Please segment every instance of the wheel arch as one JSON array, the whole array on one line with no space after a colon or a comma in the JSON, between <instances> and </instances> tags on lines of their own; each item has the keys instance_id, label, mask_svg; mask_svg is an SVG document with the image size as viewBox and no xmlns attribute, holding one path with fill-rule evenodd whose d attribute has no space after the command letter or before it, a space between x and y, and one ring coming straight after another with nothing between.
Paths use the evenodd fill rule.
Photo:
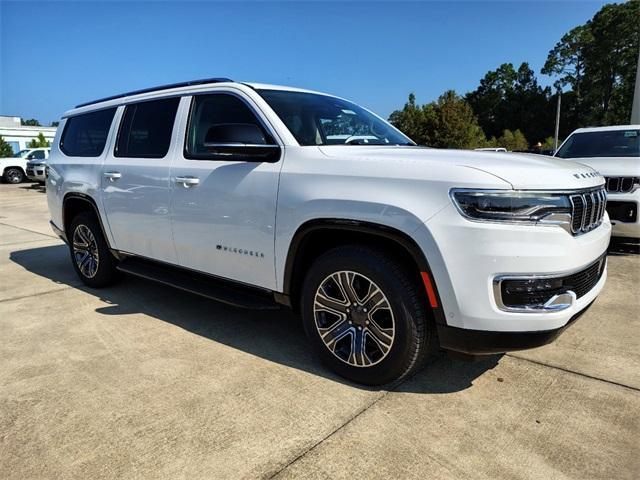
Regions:
<instances>
[{"instance_id":1,"label":"wheel arch","mask_svg":"<svg viewBox=\"0 0 640 480\"><path fill-rule=\"evenodd\" d=\"M25 177L26 177L26 171L22 166L16 165L8 165L4 167L3 166L2 175L3 177L5 173L8 169L10 169L14 168L20 170Z\"/></svg>"},{"instance_id":2,"label":"wheel arch","mask_svg":"<svg viewBox=\"0 0 640 480\"><path fill-rule=\"evenodd\" d=\"M416 242L407 234L393 227L372 222L331 218L307 221L299 227L293 236L288 251L284 271L283 292L285 300L294 310L298 311L301 286L306 272L311 264L319 255L337 246L351 244L361 244L384 248L385 250L390 251L415 273L417 281L425 286L427 301L433 311L437 323L444 323L440 299L431 269L424 254Z\"/></svg>"},{"instance_id":3,"label":"wheel arch","mask_svg":"<svg viewBox=\"0 0 640 480\"><path fill-rule=\"evenodd\" d=\"M72 220L75 216L84 211L88 211L94 214L98 220L103 236L110 249L111 247L108 236L96 203L94 199L88 195L76 192L66 193L64 197L62 207L62 220L63 228L66 238L69 239L69 227Z\"/></svg>"}]
</instances>

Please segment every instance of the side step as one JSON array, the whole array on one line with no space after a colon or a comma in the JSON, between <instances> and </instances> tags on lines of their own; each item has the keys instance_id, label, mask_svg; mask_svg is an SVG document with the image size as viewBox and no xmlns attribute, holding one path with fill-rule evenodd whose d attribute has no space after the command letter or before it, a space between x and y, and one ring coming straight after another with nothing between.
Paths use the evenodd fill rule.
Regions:
<instances>
[{"instance_id":1,"label":"side step","mask_svg":"<svg viewBox=\"0 0 640 480\"><path fill-rule=\"evenodd\" d=\"M272 293L266 290L246 286L227 281L208 275L162 263L135 257L128 257L119 262L117 269L123 272L167 285L202 296L230 305L242 308L261 310L273 310L281 308L275 301Z\"/></svg>"}]
</instances>

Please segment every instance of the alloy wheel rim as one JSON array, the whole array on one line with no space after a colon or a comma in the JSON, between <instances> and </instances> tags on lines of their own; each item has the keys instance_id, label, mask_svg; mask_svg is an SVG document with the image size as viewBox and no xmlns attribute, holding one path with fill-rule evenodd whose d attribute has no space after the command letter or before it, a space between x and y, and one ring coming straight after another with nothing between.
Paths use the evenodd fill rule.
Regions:
<instances>
[{"instance_id":1,"label":"alloy wheel rim","mask_svg":"<svg viewBox=\"0 0 640 480\"><path fill-rule=\"evenodd\" d=\"M395 336L395 321L392 308L384 292L369 278L359 273L351 271L338 271L326 277L316 291L314 299L314 318L317 331L326 348L337 358L348 365L356 367L371 367L386 358L392 348Z\"/></svg>"},{"instance_id":2,"label":"alloy wheel rim","mask_svg":"<svg viewBox=\"0 0 640 480\"><path fill-rule=\"evenodd\" d=\"M93 234L87 226L83 225L78 225L75 230L73 236L73 251L76 264L82 275L88 278L93 278L97 272L99 264L99 259L97 243Z\"/></svg>"},{"instance_id":3,"label":"alloy wheel rim","mask_svg":"<svg viewBox=\"0 0 640 480\"><path fill-rule=\"evenodd\" d=\"M10 170L8 173L9 182L12 183L19 183L20 179L20 174L18 171L14 170Z\"/></svg>"}]
</instances>

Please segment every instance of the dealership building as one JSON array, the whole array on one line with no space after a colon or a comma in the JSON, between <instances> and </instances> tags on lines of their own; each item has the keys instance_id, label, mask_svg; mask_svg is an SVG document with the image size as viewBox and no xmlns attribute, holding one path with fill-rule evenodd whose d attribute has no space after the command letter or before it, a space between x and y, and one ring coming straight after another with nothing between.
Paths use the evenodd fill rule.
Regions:
<instances>
[{"instance_id":1,"label":"dealership building","mask_svg":"<svg viewBox=\"0 0 640 480\"><path fill-rule=\"evenodd\" d=\"M21 118L12 116L0 116L0 135L12 148L14 153L27 148L28 143L32 140L37 138L40 132L49 142L53 142L56 131L56 127L35 126L27 126L21 125Z\"/></svg>"}]
</instances>

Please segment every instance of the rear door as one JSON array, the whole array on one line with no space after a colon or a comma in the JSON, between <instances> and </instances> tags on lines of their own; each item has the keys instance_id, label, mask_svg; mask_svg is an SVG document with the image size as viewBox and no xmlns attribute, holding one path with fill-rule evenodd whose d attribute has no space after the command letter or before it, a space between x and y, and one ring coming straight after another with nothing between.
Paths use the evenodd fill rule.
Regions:
<instances>
[{"instance_id":1,"label":"rear door","mask_svg":"<svg viewBox=\"0 0 640 480\"><path fill-rule=\"evenodd\" d=\"M250 98L232 90L191 96L189 110L182 120L179 143L171 171L173 195L172 206L173 235L178 258L181 266L264 288L275 289L274 248L274 236L279 173L281 169L283 150L274 131ZM253 154L258 151L265 152L263 156Z\"/></svg>"},{"instance_id":2,"label":"rear door","mask_svg":"<svg viewBox=\"0 0 640 480\"><path fill-rule=\"evenodd\" d=\"M129 104L125 106L121 116L117 137L111 150L106 156L102 171L102 195L104 207L115 246L119 250L170 263L177 263L177 258L173 247L169 209L171 190L169 175L173 144L172 139L180 97L170 97Z\"/></svg>"}]
</instances>

